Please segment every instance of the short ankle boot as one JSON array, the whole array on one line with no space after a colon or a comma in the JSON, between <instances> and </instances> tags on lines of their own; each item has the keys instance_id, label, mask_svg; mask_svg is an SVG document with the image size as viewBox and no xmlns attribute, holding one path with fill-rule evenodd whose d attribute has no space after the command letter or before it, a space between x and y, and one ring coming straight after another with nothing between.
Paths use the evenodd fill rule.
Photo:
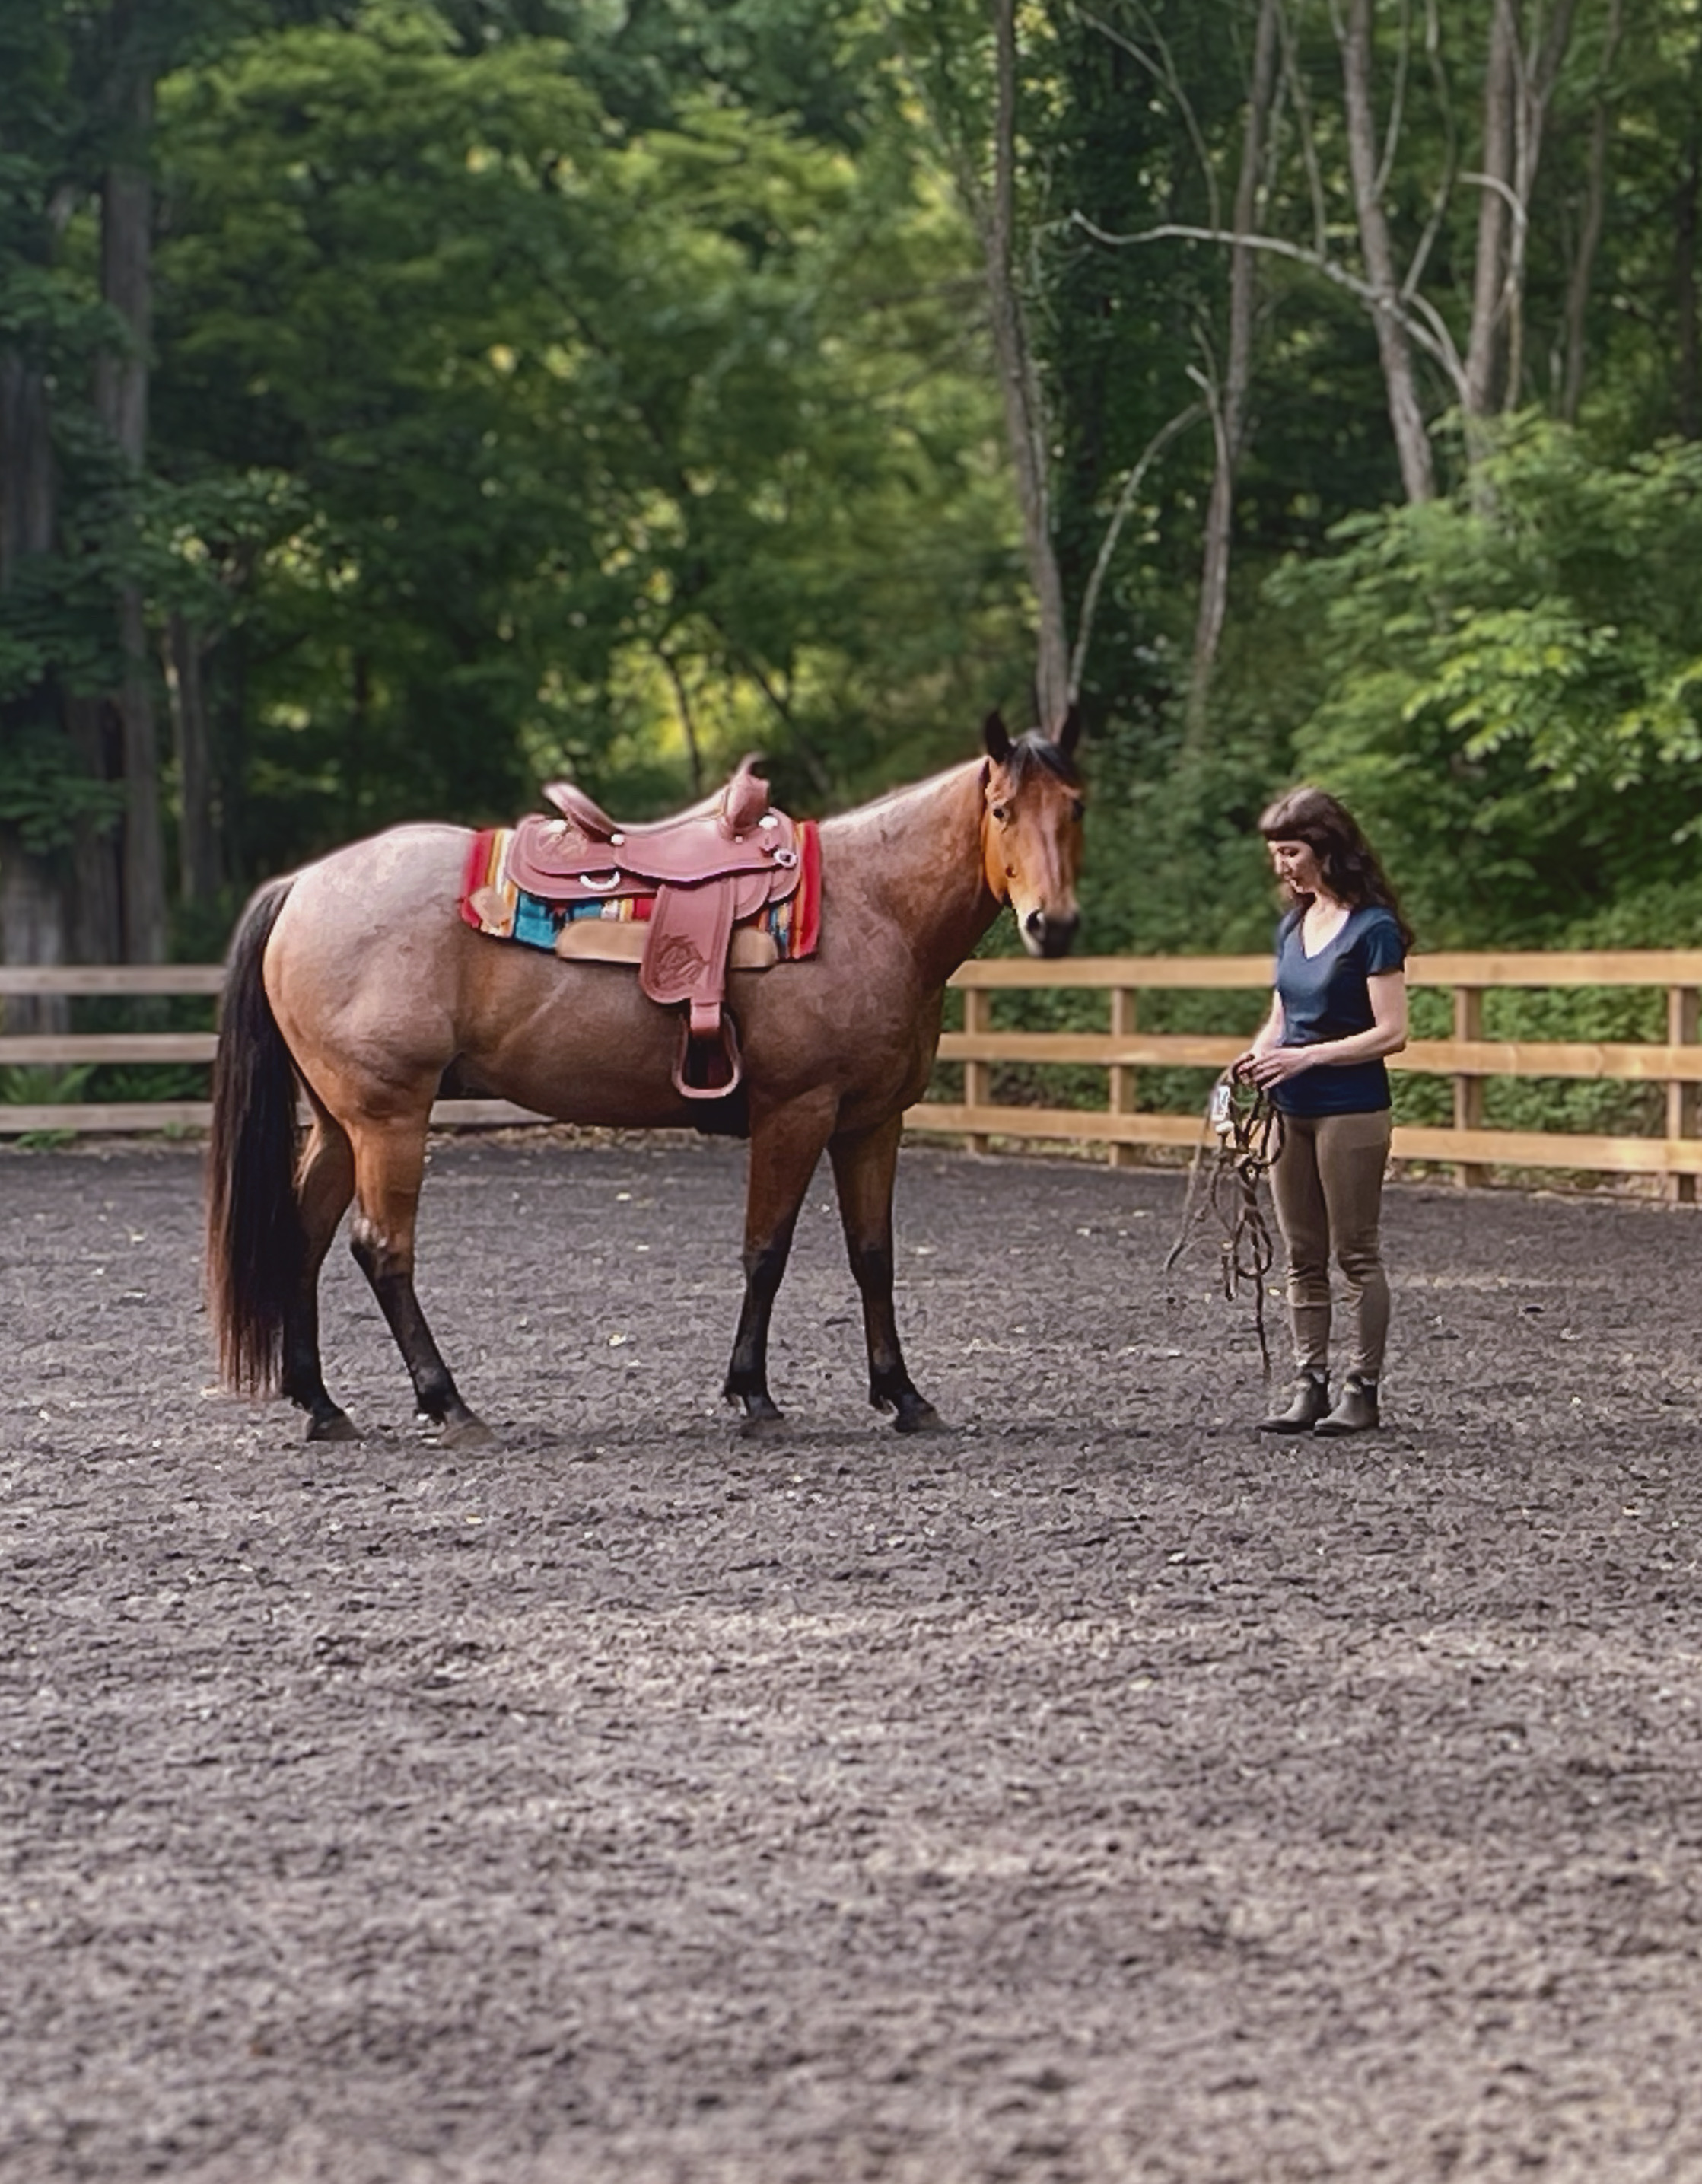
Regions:
<instances>
[{"instance_id":1,"label":"short ankle boot","mask_svg":"<svg viewBox=\"0 0 1702 2184\"><path fill-rule=\"evenodd\" d=\"M1333 1408L1318 1418L1312 1429L1317 1435L1335 1436L1375 1429L1380 1426L1377 1381L1351 1373L1346 1375L1340 1395Z\"/></svg>"},{"instance_id":2,"label":"short ankle boot","mask_svg":"<svg viewBox=\"0 0 1702 2184\"><path fill-rule=\"evenodd\" d=\"M1310 1368L1303 1370L1293 1384L1288 1407L1260 1421L1260 1431L1297 1435L1313 1430L1331 1408L1326 1374Z\"/></svg>"}]
</instances>

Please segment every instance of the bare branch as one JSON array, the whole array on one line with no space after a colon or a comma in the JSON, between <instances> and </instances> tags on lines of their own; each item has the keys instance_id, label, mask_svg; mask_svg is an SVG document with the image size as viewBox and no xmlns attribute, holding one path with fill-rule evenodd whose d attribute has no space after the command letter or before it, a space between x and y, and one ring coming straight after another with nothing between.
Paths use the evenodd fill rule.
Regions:
<instances>
[{"instance_id":1,"label":"bare branch","mask_svg":"<svg viewBox=\"0 0 1702 2184\"><path fill-rule=\"evenodd\" d=\"M1069 669L1068 690L1071 704L1079 697L1081 682L1100 594L1121 530L1135 504L1143 482L1154 461L1177 435L1207 413L1204 404L1194 403L1175 415L1157 432L1124 480L1114 512L1107 526L1084 596ZM1190 367L1189 376L1198 379L1198 374Z\"/></svg>"},{"instance_id":2,"label":"bare branch","mask_svg":"<svg viewBox=\"0 0 1702 2184\"><path fill-rule=\"evenodd\" d=\"M1107 247L1121 248L1166 240L1185 240L1243 247L1276 255L1304 266L1350 293L1371 312L1393 319L1417 346L1443 369L1456 388L1461 375L1457 350L1440 315L1421 296L1406 298L1398 292L1385 293L1321 252L1282 238L1257 232L1239 232L1170 222L1128 234L1116 234L1101 228L1079 210L1070 214L1070 223Z\"/></svg>"},{"instance_id":3,"label":"bare branch","mask_svg":"<svg viewBox=\"0 0 1702 2184\"><path fill-rule=\"evenodd\" d=\"M1515 40L1514 56L1514 187L1521 203L1507 255L1505 311L1509 324L1508 360L1504 393L1504 407L1516 408L1522 392L1525 327L1523 309L1527 259L1528 229L1523 209L1532 201L1551 100L1571 36L1577 0L1556 0L1554 12L1529 57Z\"/></svg>"},{"instance_id":4,"label":"bare branch","mask_svg":"<svg viewBox=\"0 0 1702 2184\"><path fill-rule=\"evenodd\" d=\"M1178 108L1205 185L1213 224L1217 224L1221 219L1216 176L1204 136L1165 42L1148 10L1140 10L1158 52L1158 58L1116 28L1085 9L1076 10L1080 21L1129 54L1169 92Z\"/></svg>"},{"instance_id":5,"label":"bare branch","mask_svg":"<svg viewBox=\"0 0 1702 2184\"><path fill-rule=\"evenodd\" d=\"M1395 272L1389 220L1378 186L1376 150L1377 135L1371 82L1374 21L1372 0L1350 0L1338 36L1346 124L1346 144L1360 251L1376 305L1373 323L1403 483L1409 502L1427 501L1435 491L1433 456L1414 377L1408 311L1402 303Z\"/></svg>"},{"instance_id":6,"label":"bare branch","mask_svg":"<svg viewBox=\"0 0 1702 2184\"><path fill-rule=\"evenodd\" d=\"M1431 193L1430 209L1401 287L1402 301L1410 303L1416 295L1453 195L1453 177L1456 164L1456 135L1446 72L1441 63L1441 34L1436 0L1426 0L1424 47L1443 129L1446 150L1440 172Z\"/></svg>"},{"instance_id":7,"label":"bare branch","mask_svg":"<svg viewBox=\"0 0 1702 2184\"><path fill-rule=\"evenodd\" d=\"M1376 174L1376 192L1381 198L1393 171L1403 125L1410 42L1410 21L1406 0L1402 0L1393 92L1388 121L1383 132L1383 148Z\"/></svg>"},{"instance_id":8,"label":"bare branch","mask_svg":"<svg viewBox=\"0 0 1702 2184\"><path fill-rule=\"evenodd\" d=\"M1315 251L1321 256L1326 255L1328 223L1326 199L1304 76L1299 64L1286 9L1279 10L1278 23L1282 47L1283 73L1297 116L1302 161L1305 170L1312 214Z\"/></svg>"}]
</instances>

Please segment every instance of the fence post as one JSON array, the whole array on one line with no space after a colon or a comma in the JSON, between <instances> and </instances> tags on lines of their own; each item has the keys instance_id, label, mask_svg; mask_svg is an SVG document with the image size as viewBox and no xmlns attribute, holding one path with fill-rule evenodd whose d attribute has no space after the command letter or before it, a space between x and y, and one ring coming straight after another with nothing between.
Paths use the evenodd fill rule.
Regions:
<instances>
[{"instance_id":1,"label":"fence post","mask_svg":"<svg viewBox=\"0 0 1702 2184\"><path fill-rule=\"evenodd\" d=\"M1457 1130L1480 1129L1483 1125L1483 1083L1482 1078L1461 1072L1453 1078L1454 1126ZM1478 1040L1482 1036L1482 991L1479 988L1457 985L1453 989L1453 1039L1457 1042ZM1470 1188L1485 1184L1488 1169L1480 1162L1460 1162L1454 1164L1454 1181L1459 1187Z\"/></svg>"},{"instance_id":2,"label":"fence post","mask_svg":"<svg viewBox=\"0 0 1702 2184\"><path fill-rule=\"evenodd\" d=\"M964 992L964 1028L967 1034L987 1034L992 1031L992 996L988 989L971 985ZM991 1067L987 1062L971 1060L965 1063L964 1084L965 1106L973 1109L990 1105ZM965 1136L966 1149L974 1154L986 1154L991 1140L985 1133L971 1131Z\"/></svg>"},{"instance_id":3,"label":"fence post","mask_svg":"<svg viewBox=\"0 0 1702 2184\"><path fill-rule=\"evenodd\" d=\"M1114 1115L1127 1114L1136 1111L1137 1076L1134 1067L1114 1062L1110 1072L1110 1110ZM1110 1030L1115 1038L1132 1036L1137 1028L1138 1008L1137 989L1119 986L1111 990ZM1138 1146L1113 1140L1108 1148L1109 1164L1115 1168L1138 1165Z\"/></svg>"},{"instance_id":4,"label":"fence post","mask_svg":"<svg viewBox=\"0 0 1702 2184\"><path fill-rule=\"evenodd\" d=\"M1698 1088L1694 1083L1671 1079L1666 1085L1666 1133L1669 1139L1694 1139L1698 1134ZM1667 988L1667 1043L1671 1045L1694 1045L1698 1038L1699 1000L1698 989L1675 986ZM1670 1173L1666 1178L1666 1195L1672 1202L1695 1203L1697 1177L1688 1173Z\"/></svg>"}]
</instances>

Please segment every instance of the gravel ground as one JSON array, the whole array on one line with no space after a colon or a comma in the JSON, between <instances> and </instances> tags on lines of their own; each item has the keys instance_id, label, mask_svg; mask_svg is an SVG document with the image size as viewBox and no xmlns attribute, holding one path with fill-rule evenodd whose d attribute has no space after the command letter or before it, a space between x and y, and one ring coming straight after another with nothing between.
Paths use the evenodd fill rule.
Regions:
<instances>
[{"instance_id":1,"label":"gravel ground","mask_svg":"<svg viewBox=\"0 0 1702 2184\"><path fill-rule=\"evenodd\" d=\"M370 1438L309 1448L294 1413L219 1394L198 1302L198 1156L181 1145L0 1153L0 2176L9 2184L164 2176L199 2184L1094 2184L1702 2177L1702 1921L1699 1921L1702 1228L1690 1209L1397 1186L1387 1203L1397 1316L1383 1433L1359 1441L1277 1444L1252 1430L1262 1396L1248 1310L1218 1295L1209 1241L1163 1274L1182 1201L1179 1175L912 1149L900 1172L901 1320L915 1379L954 1429L901 1439L865 1407L857 1305L820 1178L775 1322L776 1437L740 1440L716 1398L732 1331L743 1156L734 1145L560 1139L444 1144L423 1201L421 1298L495 1450L450 1455L415 1437L400 1361L344 1251L326 1274L330 1384Z\"/></svg>"}]
</instances>

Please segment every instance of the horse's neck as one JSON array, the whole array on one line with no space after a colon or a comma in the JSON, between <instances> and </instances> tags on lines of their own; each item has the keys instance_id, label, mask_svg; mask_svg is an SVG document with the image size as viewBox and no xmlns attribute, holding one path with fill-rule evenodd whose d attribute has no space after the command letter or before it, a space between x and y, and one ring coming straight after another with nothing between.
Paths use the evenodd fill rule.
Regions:
<instances>
[{"instance_id":1,"label":"horse's neck","mask_svg":"<svg viewBox=\"0 0 1702 2184\"><path fill-rule=\"evenodd\" d=\"M985 883L982 845L982 767L977 760L823 822L824 844L836 852L832 868L876 910L884 911L909 934L916 958L930 978L943 983L971 953L997 916L998 905Z\"/></svg>"}]
</instances>

